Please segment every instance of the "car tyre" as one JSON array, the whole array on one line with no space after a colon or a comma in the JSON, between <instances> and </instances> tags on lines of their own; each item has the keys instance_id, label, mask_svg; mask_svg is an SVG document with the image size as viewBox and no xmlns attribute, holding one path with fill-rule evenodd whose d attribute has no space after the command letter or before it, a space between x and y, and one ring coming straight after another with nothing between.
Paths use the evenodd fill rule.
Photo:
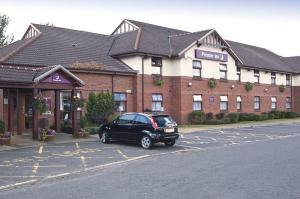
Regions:
<instances>
[{"instance_id":1,"label":"car tyre","mask_svg":"<svg viewBox=\"0 0 300 199\"><path fill-rule=\"evenodd\" d=\"M144 135L141 139L141 144L142 148L146 149L150 149L152 147L153 143L151 139L148 135Z\"/></svg>"},{"instance_id":2,"label":"car tyre","mask_svg":"<svg viewBox=\"0 0 300 199\"><path fill-rule=\"evenodd\" d=\"M100 141L105 144L109 143L109 137L107 131L103 131L102 135L101 133Z\"/></svg>"},{"instance_id":3,"label":"car tyre","mask_svg":"<svg viewBox=\"0 0 300 199\"><path fill-rule=\"evenodd\" d=\"M164 142L166 146L170 147L175 146L173 145L177 142L174 140L170 141Z\"/></svg>"}]
</instances>

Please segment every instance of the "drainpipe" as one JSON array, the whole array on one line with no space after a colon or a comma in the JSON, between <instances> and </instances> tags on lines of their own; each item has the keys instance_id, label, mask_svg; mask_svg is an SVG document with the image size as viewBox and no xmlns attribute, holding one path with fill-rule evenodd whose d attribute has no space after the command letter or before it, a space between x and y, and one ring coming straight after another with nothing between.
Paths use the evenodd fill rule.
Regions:
<instances>
[{"instance_id":1,"label":"drainpipe","mask_svg":"<svg viewBox=\"0 0 300 199\"><path fill-rule=\"evenodd\" d=\"M144 60L146 57L147 56L143 56L142 59L142 111L143 113L145 109L144 104Z\"/></svg>"},{"instance_id":2,"label":"drainpipe","mask_svg":"<svg viewBox=\"0 0 300 199\"><path fill-rule=\"evenodd\" d=\"M294 105L293 92L293 76L291 73L291 97L292 103L291 104L292 108L291 106L292 110L292 111L296 111L294 109Z\"/></svg>"}]
</instances>

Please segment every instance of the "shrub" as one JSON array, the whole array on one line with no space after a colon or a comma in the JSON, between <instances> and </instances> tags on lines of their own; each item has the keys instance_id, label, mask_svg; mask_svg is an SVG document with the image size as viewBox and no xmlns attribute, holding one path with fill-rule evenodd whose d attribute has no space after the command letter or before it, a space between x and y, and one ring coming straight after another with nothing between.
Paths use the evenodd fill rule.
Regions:
<instances>
[{"instance_id":1,"label":"shrub","mask_svg":"<svg viewBox=\"0 0 300 199\"><path fill-rule=\"evenodd\" d=\"M91 135L99 133L100 127L87 127L84 129L90 133L88 134L92 134Z\"/></svg>"},{"instance_id":2,"label":"shrub","mask_svg":"<svg viewBox=\"0 0 300 199\"><path fill-rule=\"evenodd\" d=\"M281 112L279 111L271 111L269 114L269 115L274 115L272 116L273 118L274 119L280 119L281 117Z\"/></svg>"},{"instance_id":3,"label":"shrub","mask_svg":"<svg viewBox=\"0 0 300 199\"><path fill-rule=\"evenodd\" d=\"M225 118L225 114L223 113L218 113L217 115L216 113L216 118L220 120L220 119L224 119Z\"/></svg>"},{"instance_id":4,"label":"shrub","mask_svg":"<svg viewBox=\"0 0 300 199\"><path fill-rule=\"evenodd\" d=\"M239 121L257 121L259 120L259 116L261 116L253 113L240 113L239 116Z\"/></svg>"},{"instance_id":5,"label":"shrub","mask_svg":"<svg viewBox=\"0 0 300 199\"><path fill-rule=\"evenodd\" d=\"M225 117L229 118L230 122L233 123L237 123L239 120L239 113L230 113Z\"/></svg>"},{"instance_id":6,"label":"shrub","mask_svg":"<svg viewBox=\"0 0 300 199\"><path fill-rule=\"evenodd\" d=\"M212 120L214 117L213 113L210 112L206 114L206 120Z\"/></svg>"},{"instance_id":7,"label":"shrub","mask_svg":"<svg viewBox=\"0 0 300 199\"><path fill-rule=\"evenodd\" d=\"M203 124L203 123L205 119L205 113L200 111L194 111L190 113L189 118L190 122L193 124Z\"/></svg>"},{"instance_id":8,"label":"shrub","mask_svg":"<svg viewBox=\"0 0 300 199\"><path fill-rule=\"evenodd\" d=\"M70 124L66 124L61 127L61 131L65 133L72 134L73 132L72 126Z\"/></svg>"},{"instance_id":9,"label":"shrub","mask_svg":"<svg viewBox=\"0 0 300 199\"><path fill-rule=\"evenodd\" d=\"M0 135L4 135L5 131L5 125L4 121L0 120Z\"/></svg>"},{"instance_id":10,"label":"shrub","mask_svg":"<svg viewBox=\"0 0 300 199\"><path fill-rule=\"evenodd\" d=\"M113 97L110 93L104 93L96 94L92 92L89 95L88 100L86 106L87 110L87 114L86 115L88 119L91 123L94 123L99 125L105 123L107 123L109 117L114 113L115 107L115 103Z\"/></svg>"},{"instance_id":11,"label":"shrub","mask_svg":"<svg viewBox=\"0 0 300 199\"><path fill-rule=\"evenodd\" d=\"M224 125L225 124L229 124L232 123L230 118L225 117L223 120Z\"/></svg>"},{"instance_id":12,"label":"shrub","mask_svg":"<svg viewBox=\"0 0 300 199\"><path fill-rule=\"evenodd\" d=\"M284 85L280 85L279 87L279 91L282 92L286 91L285 90L285 86Z\"/></svg>"},{"instance_id":13,"label":"shrub","mask_svg":"<svg viewBox=\"0 0 300 199\"><path fill-rule=\"evenodd\" d=\"M286 116L287 112L283 111L280 111L280 118L286 118Z\"/></svg>"},{"instance_id":14,"label":"shrub","mask_svg":"<svg viewBox=\"0 0 300 199\"><path fill-rule=\"evenodd\" d=\"M84 116L80 118L79 124L80 128L84 128L88 125L88 121L86 117Z\"/></svg>"},{"instance_id":15,"label":"shrub","mask_svg":"<svg viewBox=\"0 0 300 199\"><path fill-rule=\"evenodd\" d=\"M108 119L108 123L110 123L114 121L114 120L118 118L118 115L115 114L111 115Z\"/></svg>"},{"instance_id":16,"label":"shrub","mask_svg":"<svg viewBox=\"0 0 300 199\"><path fill-rule=\"evenodd\" d=\"M209 125L219 125L224 124L224 120L212 119L210 120L206 120L205 119L204 124Z\"/></svg>"},{"instance_id":17,"label":"shrub","mask_svg":"<svg viewBox=\"0 0 300 199\"><path fill-rule=\"evenodd\" d=\"M268 120L269 118L267 113L262 113L260 116L260 121Z\"/></svg>"},{"instance_id":18,"label":"shrub","mask_svg":"<svg viewBox=\"0 0 300 199\"><path fill-rule=\"evenodd\" d=\"M292 112L286 112L286 118L296 118L300 116L298 113Z\"/></svg>"}]
</instances>

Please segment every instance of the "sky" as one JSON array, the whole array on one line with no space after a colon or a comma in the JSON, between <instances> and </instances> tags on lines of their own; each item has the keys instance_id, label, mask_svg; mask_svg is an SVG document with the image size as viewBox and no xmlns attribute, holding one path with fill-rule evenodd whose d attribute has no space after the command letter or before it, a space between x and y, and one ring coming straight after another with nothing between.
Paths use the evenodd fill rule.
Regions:
<instances>
[{"instance_id":1,"label":"sky","mask_svg":"<svg viewBox=\"0 0 300 199\"><path fill-rule=\"evenodd\" d=\"M148 1L136 0L123 1L119 0L108 1L94 0L49 0L45 1L41 0L0 0L0 14L4 14L9 16L11 20L7 32L15 35L15 40L20 40L30 23L45 23L50 22L56 26L104 34L111 34L123 19L131 19L193 32L212 28L216 29L221 36L226 39L258 46L266 48L282 56L300 56L300 1L292 0L279 1L261 0L244 1L232 0L223 1L219 0L174 0L170 1L162 0L152 0Z\"/></svg>"}]
</instances>

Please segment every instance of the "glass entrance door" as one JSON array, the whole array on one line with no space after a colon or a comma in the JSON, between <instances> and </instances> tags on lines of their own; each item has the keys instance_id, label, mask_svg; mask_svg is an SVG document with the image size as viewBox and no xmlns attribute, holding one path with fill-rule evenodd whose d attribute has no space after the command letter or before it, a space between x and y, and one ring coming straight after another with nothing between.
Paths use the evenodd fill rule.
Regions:
<instances>
[{"instance_id":1,"label":"glass entrance door","mask_svg":"<svg viewBox=\"0 0 300 199\"><path fill-rule=\"evenodd\" d=\"M32 129L32 117L33 111L32 107L33 97L32 95L25 95L25 105L24 109L25 123L25 129L27 130Z\"/></svg>"}]
</instances>

